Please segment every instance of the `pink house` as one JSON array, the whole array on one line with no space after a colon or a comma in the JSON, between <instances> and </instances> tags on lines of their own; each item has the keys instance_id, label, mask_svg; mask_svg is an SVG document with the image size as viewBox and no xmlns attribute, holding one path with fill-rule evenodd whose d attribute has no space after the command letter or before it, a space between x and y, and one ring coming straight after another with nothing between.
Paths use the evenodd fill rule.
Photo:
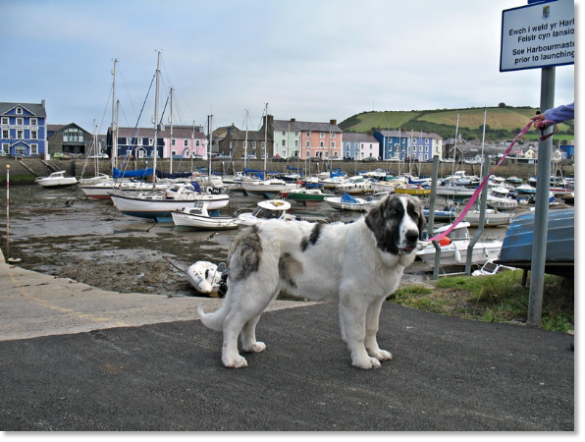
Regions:
<instances>
[{"instance_id":1,"label":"pink house","mask_svg":"<svg viewBox=\"0 0 585 442\"><path fill-rule=\"evenodd\" d=\"M166 125L163 134L164 143L163 158L178 157L189 158L193 155L199 155L207 159L207 139L202 131L202 127L198 126L173 126L172 131L172 140L171 137L171 127Z\"/></svg>"},{"instance_id":2,"label":"pink house","mask_svg":"<svg viewBox=\"0 0 585 442\"><path fill-rule=\"evenodd\" d=\"M300 122L292 118L290 121L280 120L274 120L274 155L278 155L285 158L292 156L297 156L303 159L314 157L318 157L324 160L330 158L336 158L341 159L343 143L342 138L343 132L337 125L336 120L332 120L328 123Z\"/></svg>"}]
</instances>

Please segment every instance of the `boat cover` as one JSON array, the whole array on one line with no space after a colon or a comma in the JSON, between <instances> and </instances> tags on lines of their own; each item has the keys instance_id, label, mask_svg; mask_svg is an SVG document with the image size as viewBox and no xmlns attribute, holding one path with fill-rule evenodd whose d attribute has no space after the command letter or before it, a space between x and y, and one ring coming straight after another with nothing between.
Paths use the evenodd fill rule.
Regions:
<instances>
[{"instance_id":1,"label":"boat cover","mask_svg":"<svg viewBox=\"0 0 585 442\"><path fill-rule=\"evenodd\" d=\"M358 201L348 193L344 193L340 201L344 203L358 203Z\"/></svg>"},{"instance_id":2,"label":"boat cover","mask_svg":"<svg viewBox=\"0 0 585 442\"><path fill-rule=\"evenodd\" d=\"M153 168L142 169L129 171L124 171L114 168L113 171L113 179L124 178L144 178L153 175Z\"/></svg>"}]
</instances>

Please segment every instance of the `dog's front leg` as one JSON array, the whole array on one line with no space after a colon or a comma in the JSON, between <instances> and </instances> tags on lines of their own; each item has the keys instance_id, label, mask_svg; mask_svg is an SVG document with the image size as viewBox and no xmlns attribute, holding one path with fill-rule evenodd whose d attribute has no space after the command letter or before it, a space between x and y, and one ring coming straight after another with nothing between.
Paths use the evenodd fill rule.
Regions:
<instances>
[{"instance_id":1,"label":"dog's front leg","mask_svg":"<svg viewBox=\"0 0 585 442\"><path fill-rule=\"evenodd\" d=\"M377 342L376 336L379 326L379 318L382 306L386 298L381 298L373 302L369 306L366 315L366 329L365 346L367 351L371 356L376 358L381 361L392 359L392 354L385 350L380 349Z\"/></svg>"},{"instance_id":2,"label":"dog's front leg","mask_svg":"<svg viewBox=\"0 0 585 442\"><path fill-rule=\"evenodd\" d=\"M366 328L366 309L361 298L355 300L355 291L353 295L341 295L339 307L340 309L340 322L343 339L347 342L351 355L353 366L364 369L381 368L381 363L377 358L369 356L365 348Z\"/></svg>"}]
</instances>

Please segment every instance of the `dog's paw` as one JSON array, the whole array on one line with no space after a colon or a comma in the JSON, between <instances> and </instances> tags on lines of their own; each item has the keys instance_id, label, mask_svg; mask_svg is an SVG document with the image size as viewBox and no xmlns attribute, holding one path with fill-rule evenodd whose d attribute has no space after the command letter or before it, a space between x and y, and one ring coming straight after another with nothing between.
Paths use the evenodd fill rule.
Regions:
<instances>
[{"instance_id":1,"label":"dog's paw","mask_svg":"<svg viewBox=\"0 0 585 442\"><path fill-rule=\"evenodd\" d=\"M377 359L372 357L368 357L363 360L355 361L351 362L353 366L358 368L367 370L370 369L376 369L381 367L381 362Z\"/></svg>"},{"instance_id":2,"label":"dog's paw","mask_svg":"<svg viewBox=\"0 0 585 442\"><path fill-rule=\"evenodd\" d=\"M237 357L224 357L223 356L222 361L225 367L230 368L243 368L248 366L247 362L245 358L239 355L235 356Z\"/></svg>"},{"instance_id":3,"label":"dog's paw","mask_svg":"<svg viewBox=\"0 0 585 442\"><path fill-rule=\"evenodd\" d=\"M255 342L250 345L243 346L243 350L247 352L259 353L265 351L266 347L265 343L261 342Z\"/></svg>"},{"instance_id":4,"label":"dog's paw","mask_svg":"<svg viewBox=\"0 0 585 442\"><path fill-rule=\"evenodd\" d=\"M368 351L370 355L380 361L391 360L392 358L392 354L385 350L379 349L376 351Z\"/></svg>"}]
</instances>

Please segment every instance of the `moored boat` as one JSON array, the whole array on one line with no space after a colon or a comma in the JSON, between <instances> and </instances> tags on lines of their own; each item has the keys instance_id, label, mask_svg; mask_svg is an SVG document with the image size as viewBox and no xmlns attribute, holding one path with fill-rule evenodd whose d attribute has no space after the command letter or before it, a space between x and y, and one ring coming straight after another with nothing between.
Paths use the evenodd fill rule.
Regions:
<instances>
[{"instance_id":1,"label":"moored boat","mask_svg":"<svg viewBox=\"0 0 585 442\"><path fill-rule=\"evenodd\" d=\"M235 218L228 216L215 215L213 216L206 210L210 203L201 201L193 207L185 207L179 210L172 211L171 213L175 226L195 228L201 230L223 230L236 229L240 226L235 222Z\"/></svg>"},{"instance_id":2,"label":"moored boat","mask_svg":"<svg viewBox=\"0 0 585 442\"><path fill-rule=\"evenodd\" d=\"M218 265L208 261L197 261L189 267L186 273L187 274L187 278L191 284L199 293L213 297L219 297L224 295L227 291L227 272L225 263L221 263Z\"/></svg>"},{"instance_id":3,"label":"moored boat","mask_svg":"<svg viewBox=\"0 0 585 442\"><path fill-rule=\"evenodd\" d=\"M323 202L326 197L333 197L334 195L330 193L323 193L320 189L316 189L298 188L280 192L281 197L288 200L300 202L306 205L315 204Z\"/></svg>"},{"instance_id":4,"label":"moored boat","mask_svg":"<svg viewBox=\"0 0 585 442\"><path fill-rule=\"evenodd\" d=\"M237 214L235 222L238 224L247 225L251 225L271 219L279 219L285 221L296 220L295 216L287 213L287 211L292 207L290 203L281 199L272 199L258 202L256 208L253 212Z\"/></svg>"},{"instance_id":5,"label":"moored boat","mask_svg":"<svg viewBox=\"0 0 585 442\"><path fill-rule=\"evenodd\" d=\"M47 177L39 177L35 179L35 182L43 187L61 187L73 185L77 183L77 177L65 177L65 171L58 171L54 172Z\"/></svg>"},{"instance_id":6,"label":"moored boat","mask_svg":"<svg viewBox=\"0 0 585 442\"><path fill-rule=\"evenodd\" d=\"M369 209L370 205L366 199L355 197L345 192L342 197L329 197L325 198L325 202L331 207L338 210L365 211Z\"/></svg>"}]
</instances>

